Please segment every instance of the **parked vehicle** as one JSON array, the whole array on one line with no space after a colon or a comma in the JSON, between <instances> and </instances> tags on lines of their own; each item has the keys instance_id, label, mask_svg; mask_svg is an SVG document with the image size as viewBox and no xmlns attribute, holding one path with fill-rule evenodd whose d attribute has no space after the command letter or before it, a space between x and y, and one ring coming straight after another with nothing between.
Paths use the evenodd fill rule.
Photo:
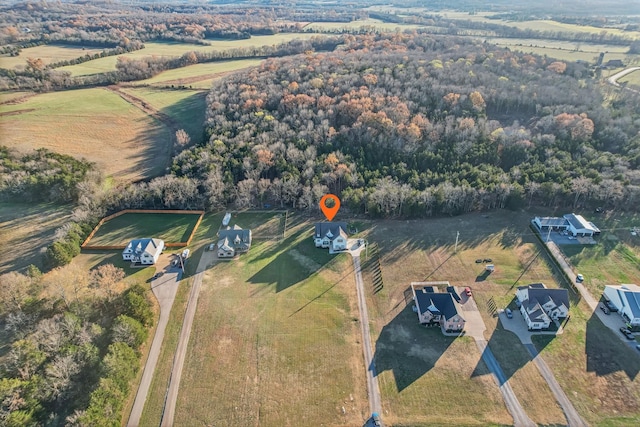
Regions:
<instances>
[{"instance_id":1,"label":"parked vehicle","mask_svg":"<svg viewBox=\"0 0 640 427\"><path fill-rule=\"evenodd\" d=\"M379 414L374 412L372 415L371 419L375 427L382 427L383 425L379 415L377 415Z\"/></svg>"},{"instance_id":2,"label":"parked vehicle","mask_svg":"<svg viewBox=\"0 0 640 427\"><path fill-rule=\"evenodd\" d=\"M208 250L211 251L215 250L215 243L211 243L208 247Z\"/></svg>"},{"instance_id":3,"label":"parked vehicle","mask_svg":"<svg viewBox=\"0 0 640 427\"><path fill-rule=\"evenodd\" d=\"M610 314L610 310L602 303L600 304L599 305L600 309L604 312L604 314L608 315Z\"/></svg>"},{"instance_id":4,"label":"parked vehicle","mask_svg":"<svg viewBox=\"0 0 640 427\"><path fill-rule=\"evenodd\" d=\"M485 263L491 263L492 261L492 259L490 258L484 258L483 261Z\"/></svg>"},{"instance_id":5,"label":"parked vehicle","mask_svg":"<svg viewBox=\"0 0 640 427\"><path fill-rule=\"evenodd\" d=\"M513 314L511 309L507 308L506 307L505 312L506 316L511 319L512 317L513 319Z\"/></svg>"},{"instance_id":6,"label":"parked vehicle","mask_svg":"<svg viewBox=\"0 0 640 427\"><path fill-rule=\"evenodd\" d=\"M605 303L608 309L612 312L617 312L618 310L616 306L611 302L610 301L606 301Z\"/></svg>"},{"instance_id":7,"label":"parked vehicle","mask_svg":"<svg viewBox=\"0 0 640 427\"><path fill-rule=\"evenodd\" d=\"M470 287L465 287L464 291L467 296L470 297L472 296L472 292Z\"/></svg>"},{"instance_id":8,"label":"parked vehicle","mask_svg":"<svg viewBox=\"0 0 640 427\"><path fill-rule=\"evenodd\" d=\"M625 327L620 327L619 329L622 334L629 340L635 340L635 335Z\"/></svg>"},{"instance_id":9,"label":"parked vehicle","mask_svg":"<svg viewBox=\"0 0 640 427\"><path fill-rule=\"evenodd\" d=\"M181 255L183 259L187 259L190 253L190 250L189 249L185 249L184 251L183 249L182 255Z\"/></svg>"},{"instance_id":10,"label":"parked vehicle","mask_svg":"<svg viewBox=\"0 0 640 427\"><path fill-rule=\"evenodd\" d=\"M576 282L580 283L584 281L584 276L581 274L577 274L576 278Z\"/></svg>"}]
</instances>

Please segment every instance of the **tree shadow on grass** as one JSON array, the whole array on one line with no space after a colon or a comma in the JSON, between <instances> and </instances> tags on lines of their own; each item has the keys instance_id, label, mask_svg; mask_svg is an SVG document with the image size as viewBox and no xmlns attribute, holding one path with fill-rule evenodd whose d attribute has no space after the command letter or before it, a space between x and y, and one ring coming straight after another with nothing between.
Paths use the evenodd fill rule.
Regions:
<instances>
[{"instance_id":1,"label":"tree shadow on grass","mask_svg":"<svg viewBox=\"0 0 640 427\"><path fill-rule=\"evenodd\" d=\"M335 257L328 254L328 250L315 248L310 239L301 240L294 246L292 242L296 240L297 234L290 237L291 241L287 243L288 239L281 243L276 245L268 252L272 257L274 252L278 254L267 265L248 279L249 283L265 285L271 286L275 284L275 291L280 292L287 289L292 286L301 282L316 274L330 262ZM265 253L258 258L266 258Z\"/></svg>"},{"instance_id":2,"label":"tree shadow on grass","mask_svg":"<svg viewBox=\"0 0 640 427\"><path fill-rule=\"evenodd\" d=\"M384 326L376 343L372 365L367 368L374 371L376 376L385 371L392 370L398 392L400 392L410 386L433 368L440 357L444 354L456 337L444 336L441 331L440 327L426 327L419 324L416 313L412 311L411 305L407 305L391 322Z\"/></svg>"}]
</instances>

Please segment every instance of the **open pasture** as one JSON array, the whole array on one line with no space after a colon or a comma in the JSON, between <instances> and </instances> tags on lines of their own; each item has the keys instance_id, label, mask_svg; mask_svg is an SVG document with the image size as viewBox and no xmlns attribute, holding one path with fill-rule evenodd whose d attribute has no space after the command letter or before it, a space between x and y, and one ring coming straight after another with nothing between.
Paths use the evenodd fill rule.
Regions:
<instances>
[{"instance_id":1,"label":"open pasture","mask_svg":"<svg viewBox=\"0 0 640 427\"><path fill-rule=\"evenodd\" d=\"M619 79L618 80L619 83L627 83L628 86L632 86L636 89L640 89L640 70L639 70L632 72Z\"/></svg>"},{"instance_id":2,"label":"open pasture","mask_svg":"<svg viewBox=\"0 0 640 427\"><path fill-rule=\"evenodd\" d=\"M163 125L110 91L98 88L39 94L17 104L0 105L0 126L2 130L4 145L25 152L38 148L46 148L55 152L85 159L95 163L101 172L118 180L135 180L155 176L165 170L171 151L171 135Z\"/></svg>"},{"instance_id":3,"label":"open pasture","mask_svg":"<svg viewBox=\"0 0 640 427\"><path fill-rule=\"evenodd\" d=\"M487 329L484 335L524 409L534 422L545 425L563 425L566 420L552 393L515 335L503 329L493 314L491 306L501 309L513 303L516 287L541 281L551 288L565 286L527 224L533 214L496 211L484 215L476 214L422 221L383 221L372 223L367 238L369 242L377 242L384 288L374 295L371 273L365 274L365 284L371 291L369 307L376 344L384 349L382 361L376 361L383 397L392 420L418 426L424 411L424 401L414 396L423 396L442 383L453 384L453 395L466 394L465 390L475 390L488 373L471 343L461 352L457 346L465 343L459 339L443 344L438 329L433 333L441 342L433 346L432 329L419 327L416 314L406 307L412 303L405 292L411 281L434 281L447 280L456 286L470 286ZM571 290L571 321L566 325L564 334L534 341L580 414L590 425L611 424L619 417L625 426L638 413L636 406L640 390L640 379L636 376L638 359L628 360L636 350L630 349L587 310ZM447 409L447 396L435 395L429 399L429 419L446 419L441 424L471 424L463 419L450 418L458 416L458 411ZM484 423L513 422L502 419L501 400L497 399L491 383L486 383L484 404L492 418L485 418ZM608 400L615 381L620 381L622 388L636 403L626 408L619 404L599 404ZM456 365L464 377L453 382L445 368L453 355L476 368L471 373ZM476 263L477 259L490 259L496 270L488 275L484 270L485 262ZM617 355L608 366L599 355L605 351ZM476 405L465 405L465 415ZM455 244L457 230L460 234L456 253ZM567 374L565 366L571 366L571 375ZM419 362L429 360L421 368ZM476 420L485 415L478 413Z\"/></svg>"},{"instance_id":4,"label":"open pasture","mask_svg":"<svg viewBox=\"0 0 640 427\"><path fill-rule=\"evenodd\" d=\"M403 30L412 30L421 28L425 26L410 24L386 23L377 19L364 19L362 20L357 20L349 22L314 22L307 24L304 28L312 29L318 31L327 31L349 29L359 29L365 27L374 28L380 31L394 31L398 29Z\"/></svg>"},{"instance_id":5,"label":"open pasture","mask_svg":"<svg viewBox=\"0 0 640 427\"><path fill-rule=\"evenodd\" d=\"M103 72L114 71L117 62L117 58L121 56L132 59L155 56L162 57L176 57L192 51L203 52L208 52L221 51L236 48L241 48L267 46L275 45L295 39L309 39L317 34L293 33L282 33L273 35L255 36L245 40L206 40L210 45L203 45L175 42L151 42L145 43L145 48L143 49L121 55L101 58L86 62L81 64L63 67L58 69L68 71L74 76L94 74Z\"/></svg>"},{"instance_id":6,"label":"open pasture","mask_svg":"<svg viewBox=\"0 0 640 427\"><path fill-rule=\"evenodd\" d=\"M60 227L69 219L72 207L46 204L0 203L0 234L3 245L2 255L0 259L0 274L6 273L10 271L21 271L32 263L42 269L42 255L41 251L53 242L56 229Z\"/></svg>"},{"instance_id":7,"label":"open pasture","mask_svg":"<svg viewBox=\"0 0 640 427\"><path fill-rule=\"evenodd\" d=\"M361 425L368 415L368 407L357 320L357 308L351 259L346 255L330 256L326 250L316 249L311 241L312 224L302 221L292 228L285 240L279 242L255 240L250 252L233 261L214 264L205 272L182 378L175 419L176 425L188 425L195 420L204 424L210 424L222 419L229 426L264 425ZM257 214L241 214L230 222L259 229Z\"/></svg>"},{"instance_id":8,"label":"open pasture","mask_svg":"<svg viewBox=\"0 0 640 427\"><path fill-rule=\"evenodd\" d=\"M55 62L74 59L87 55L91 55L102 52L102 48L85 48L78 46L60 44L43 45L22 49L19 55L14 57L8 56L0 56L0 67L8 69L22 69L26 68L27 63L26 58L41 59L45 65Z\"/></svg>"},{"instance_id":9,"label":"open pasture","mask_svg":"<svg viewBox=\"0 0 640 427\"><path fill-rule=\"evenodd\" d=\"M128 212L107 220L99 227L94 235L86 244L93 246L107 246L126 245L130 240L147 237L162 239L167 243L184 243L188 241L196 226L201 213L171 213L159 211L158 213L148 213Z\"/></svg>"},{"instance_id":10,"label":"open pasture","mask_svg":"<svg viewBox=\"0 0 640 427\"><path fill-rule=\"evenodd\" d=\"M149 79L131 83L135 85L174 86L184 86L201 88L204 80L209 88L212 81L228 73L248 68L259 64L263 61L259 59L242 59L240 60L235 60L196 64L176 69L165 71Z\"/></svg>"}]
</instances>

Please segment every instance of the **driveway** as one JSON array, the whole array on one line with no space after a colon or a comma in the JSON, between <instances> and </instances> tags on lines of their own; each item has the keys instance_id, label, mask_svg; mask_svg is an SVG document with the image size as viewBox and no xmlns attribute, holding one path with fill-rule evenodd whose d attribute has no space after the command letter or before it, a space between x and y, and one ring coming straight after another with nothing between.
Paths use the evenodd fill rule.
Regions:
<instances>
[{"instance_id":1,"label":"driveway","mask_svg":"<svg viewBox=\"0 0 640 427\"><path fill-rule=\"evenodd\" d=\"M158 301L160 309L159 319L149 353L144 368L143 375L137 391L134 403L127 424L130 427L137 427L139 423L150 386L153 378L170 313L178 288L179 282L182 274L180 269L171 267L171 256L163 254L156 265L156 273L165 273L151 281L151 288L154 295Z\"/></svg>"},{"instance_id":2,"label":"driveway","mask_svg":"<svg viewBox=\"0 0 640 427\"><path fill-rule=\"evenodd\" d=\"M503 397L507 409L514 419L514 425L532 427L536 425L527 415L516 396L498 362L488 346L488 344L484 337L484 333L486 327L473 297L468 298L457 288L456 291L459 295L463 295L460 306L463 312L463 317L466 321L464 331L468 335L474 338L476 345L482 356L484 362L491 371Z\"/></svg>"}]
</instances>

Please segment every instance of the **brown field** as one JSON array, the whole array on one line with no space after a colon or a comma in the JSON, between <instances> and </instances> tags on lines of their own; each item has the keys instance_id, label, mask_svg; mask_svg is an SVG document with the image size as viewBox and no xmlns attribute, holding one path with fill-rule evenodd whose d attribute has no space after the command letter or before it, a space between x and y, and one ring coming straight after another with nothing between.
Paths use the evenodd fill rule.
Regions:
<instances>
[{"instance_id":1,"label":"brown field","mask_svg":"<svg viewBox=\"0 0 640 427\"><path fill-rule=\"evenodd\" d=\"M164 171L169 158L171 148L171 137L164 126L118 96L104 89L96 88L42 94L31 97L21 103L0 105L0 124L3 134L3 144L23 152L43 147L56 152L95 162L102 172L119 180L134 180L154 176Z\"/></svg>"},{"instance_id":2,"label":"brown field","mask_svg":"<svg viewBox=\"0 0 640 427\"><path fill-rule=\"evenodd\" d=\"M566 420L554 397L524 348L513 334L504 330L489 310L488 301L492 297L499 309L511 303L517 286L540 281L551 287L565 286L556 279L555 270L540 249L528 225L529 213L492 212L487 215L477 214L423 221L384 221L371 223L366 233L369 241L378 243L384 289L374 295L371 271L365 275L365 284L370 287L369 306L374 336L383 346L393 344L396 366L419 366L420 361L428 361L428 367L398 370L392 367L379 374L386 420L404 425L459 425L472 423L462 417L470 414L482 423L512 423L502 407L502 400L472 344L459 339L447 343L438 331L418 326L416 315L407 306L404 292L411 281L446 280L457 286L470 286L487 328L485 336L523 407L532 420L543 425L566 424ZM536 344L580 414L592 425L637 425L640 383L636 375L640 366L638 357L596 319L588 319L584 307L575 305L578 300L574 298L568 332L556 338L536 340ZM464 403L464 415L447 408L452 396L431 392L444 381L453 385L455 392L468 396L467 391L472 389L475 400L478 390L484 390L484 410L474 415L473 408L481 402ZM627 405L616 404L602 405L617 386L635 403ZM617 368L607 371L606 360L599 360L597 355L606 351L600 345L607 347L610 353L626 355L616 358ZM497 270L489 276L482 275L484 264L474 263L477 258L491 258ZM446 371L455 367L463 377L453 381ZM454 255L456 231L460 231L458 250ZM424 415L425 400L429 402L428 420ZM399 331L395 342L390 332ZM482 387L477 383L485 380Z\"/></svg>"},{"instance_id":3,"label":"brown field","mask_svg":"<svg viewBox=\"0 0 640 427\"><path fill-rule=\"evenodd\" d=\"M42 269L42 256L41 251L53 241L55 230L66 222L70 215L72 209L68 206L61 206L50 204L36 204L0 203L0 237L3 243L2 255L0 259L0 274L12 271L20 271L32 263Z\"/></svg>"},{"instance_id":4,"label":"brown field","mask_svg":"<svg viewBox=\"0 0 640 427\"><path fill-rule=\"evenodd\" d=\"M284 241L256 239L249 253L232 262L218 262L205 272L187 355L176 411L176 425L209 424L222 420L229 426L263 425L267 426L320 425L345 426L361 425L369 415L359 335L351 259L344 255L332 257L324 250L316 250L309 238L312 224L304 221L290 228ZM241 215L236 221L242 226L262 220L253 214ZM259 233L268 238L276 228L281 228L278 220Z\"/></svg>"}]
</instances>

